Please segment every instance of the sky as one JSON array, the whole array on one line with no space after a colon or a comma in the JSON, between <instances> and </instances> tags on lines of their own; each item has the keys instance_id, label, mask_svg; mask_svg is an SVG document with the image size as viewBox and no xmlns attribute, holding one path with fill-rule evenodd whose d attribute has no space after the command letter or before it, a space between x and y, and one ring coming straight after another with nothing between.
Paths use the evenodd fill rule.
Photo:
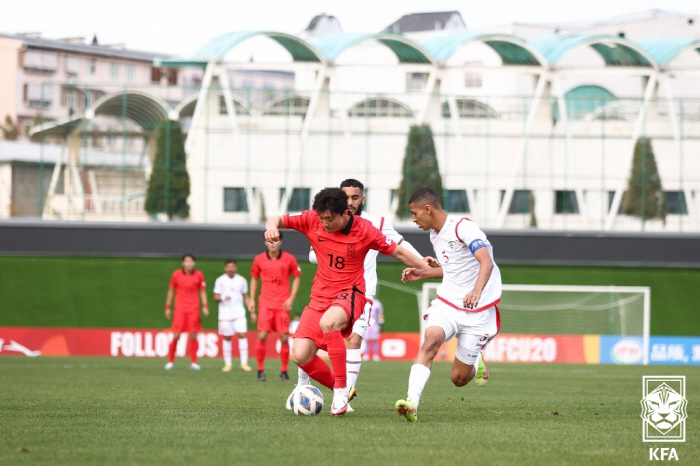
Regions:
<instances>
[{"instance_id":1,"label":"sky","mask_svg":"<svg viewBox=\"0 0 700 466\"><path fill-rule=\"evenodd\" d=\"M320 13L335 15L345 32L378 32L406 13L459 10L469 29L479 29L515 23L544 23L609 19L615 16L652 9L675 11L700 16L700 0L461 0L185 0L0 0L0 33L39 32L46 38L59 38L83 36L90 40L96 34L101 44L124 44L131 49L157 52L189 57L213 37L233 31L246 30L272 30L295 34L305 29L312 17Z\"/></svg>"}]
</instances>

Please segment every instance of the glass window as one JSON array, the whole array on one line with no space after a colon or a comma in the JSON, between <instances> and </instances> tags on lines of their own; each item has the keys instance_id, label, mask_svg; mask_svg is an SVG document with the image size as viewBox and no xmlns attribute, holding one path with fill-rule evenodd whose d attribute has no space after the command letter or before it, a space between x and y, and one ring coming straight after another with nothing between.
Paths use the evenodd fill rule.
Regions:
<instances>
[{"instance_id":1,"label":"glass window","mask_svg":"<svg viewBox=\"0 0 700 466\"><path fill-rule=\"evenodd\" d=\"M688 214L686 201L685 197L685 193L682 191L666 191L665 194L669 214L687 215Z\"/></svg>"},{"instance_id":2,"label":"glass window","mask_svg":"<svg viewBox=\"0 0 700 466\"><path fill-rule=\"evenodd\" d=\"M514 190L512 199L510 204L508 214L522 214L530 212L530 190ZM502 202L505 195L505 191L501 189L501 200Z\"/></svg>"},{"instance_id":3,"label":"glass window","mask_svg":"<svg viewBox=\"0 0 700 466\"><path fill-rule=\"evenodd\" d=\"M245 189L240 187L238 188L224 188L224 212L248 212L248 207Z\"/></svg>"},{"instance_id":4,"label":"glass window","mask_svg":"<svg viewBox=\"0 0 700 466\"><path fill-rule=\"evenodd\" d=\"M297 212L310 209L311 203L310 194L311 192L310 188L294 188L292 194L288 199L287 206L287 211L292 212ZM280 188L280 199L283 197L286 191L286 188Z\"/></svg>"},{"instance_id":5,"label":"glass window","mask_svg":"<svg viewBox=\"0 0 700 466\"><path fill-rule=\"evenodd\" d=\"M87 71L89 75L95 75L96 73L96 60L94 59L89 59L87 63Z\"/></svg>"},{"instance_id":6,"label":"glass window","mask_svg":"<svg viewBox=\"0 0 700 466\"><path fill-rule=\"evenodd\" d=\"M126 76L127 80L132 81L135 79L135 66L133 65L127 65L126 70Z\"/></svg>"},{"instance_id":7,"label":"glass window","mask_svg":"<svg viewBox=\"0 0 700 466\"><path fill-rule=\"evenodd\" d=\"M370 98L358 103L348 110L348 116L353 117L378 117L401 118L411 117L413 113L409 107L401 103L392 100L381 98Z\"/></svg>"},{"instance_id":8,"label":"glass window","mask_svg":"<svg viewBox=\"0 0 700 466\"><path fill-rule=\"evenodd\" d=\"M444 194L445 202L445 211L450 212L468 213L470 210L467 195L465 190L445 190Z\"/></svg>"},{"instance_id":9,"label":"glass window","mask_svg":"<svg viewBox=\"0 0 700 466\"><path fill-rule=\"evenodd\" d=\"M70 74L77 74L79 70L80 65L80 61L78 57L70 56L69 55L66 59L66 72Z\"/></svg>"},{"instance_id":10,"label":"glass window","mask_svg":"<svg viewBox=\"0 0 700 466\"><path fill-rule=\"evenodd\" d=\"M576 193L575 191L555 191L555 213L559 214L563 213L567 213L578 214L579 210Z\"/></svg>"},{"instance_id":11,"label":"glass window","mask_svg":"<svg viewBox=\"0 0 700 466\"><path fill-rule=\"evenodd\" d=\"M427 73L416 73L412 72L406 74L406 91L422 91L426 85L429 74Z\"/></svg>"},{"instance_id":12,"label":"glass window","mask_svg":"<svg viewBox=\"0 0 700 466\"><path fill-rule=\"evenodd\" d=\"M110 63L110 77L113 79L118 79L120 76L120 65L116 63Z\"/></svg>"},{"instance_id":13,"label":"glass window","mask_svg":"<svg viewBox=\"0 0 700 466\"><path fill-rule=\"evenodd\" d=\"M608 212L611 209L615 193L615 191L608 191ZM626 194L626 190L623 194L619 209L618 210L618 214L621 212L622 204L624 200L624 195Z\"/></svg>"}]
</instances>

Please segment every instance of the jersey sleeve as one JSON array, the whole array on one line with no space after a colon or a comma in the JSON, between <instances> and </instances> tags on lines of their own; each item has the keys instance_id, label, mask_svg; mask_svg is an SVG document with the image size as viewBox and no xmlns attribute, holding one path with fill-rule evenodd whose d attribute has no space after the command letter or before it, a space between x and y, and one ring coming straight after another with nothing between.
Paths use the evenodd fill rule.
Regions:
<instances>
[{"instance_id":1,"label":"jersey sleeve","mask_svg":"<svg viewBox=\"0 0 700 466\"><path fill-rule=\"evenodd\" d=\"M241 292L242 294L246 294L249 292L247 280L243 277L241 277L242 281Z\"/></svg>"},{"instance_id":2,"label":"jersey sleeve","mask_svg":"<svg viewBox=\"0 0 700 466\"><path fill-rule=\"evenodd\" d=\"M309 210L307 210L297 213L289 214L285 214L283 217L285 228L296 230L302 232L308 231L314 218L317 214L313 211Z\"/></svg>"},{"instance_id":3,"label":"jersey sleeve","mask_svg":"<svg viewBox=\"0 0 700 466\"><path fill-rule=\"evenodd\" d=\"M485 238L486 240L486 235L472 222L466 219L461 219L458 223L455 228L456 235L458 239L468 246L469 250L473 254L480 249L486 247Z\"/></svg>"},{"instance_id":4,"label":"jersey sleeve","mask_svg":"<svg viewBox=\"0 0 700 466\"><path fill-rule=\"evenodd\" d=\"M386 218L382 218L381 228L381 232L388 238L399 244L403 241L403 237L398 233L390 222Z\"/></svg>"},{"instance_id":5,"label":"jersey sleeve","mask_svg":"<svg viewBox=\"0 0 700 466\"><path fill-rule=\"evenodd\" d=\"M206 284L204 276L202 272L198 272L199 276L199 284L198 289L202 290L206 289Z\"/></svg>"},{"instance_id":6,"label":"jersey sleeve","mask_svg":"<svg viewBox=\"0 0 700 466\"><path fill-rule=\"evenodd\" d=\"M260 266L258 257L257 255L254 259L250 272L251 277L259 278L260 274Z\"/></svg>"},{"instance_id":7,"label":"jersey sleeve","mask_svg":"<svg viewBox=\"0 0 700 466\"><path fill-rule=\"evenodd\" d=\"M172 273L171 279L169 285L169 287L173 289L177 289L177 271L176 271Z\"/></svg>"},{"instance_id":8,"label":"jersey sleeve","mask_svg":"<svg viewBox=\"0 0 700 466\"><path fill-rule=\"evenodd\" d=\"M292 276L296 278L302 274L302 271L298 264L297 259L293 256L291 256L291 258L289 262L289 272Z\"/></svg>"},{"instance_id":9,"label":"jersey sleeve","mask_svg":"<svg viewBox=\"0 0 700 466\"><path fill-rule=\"evenodd\" d=\"M218 277L213 288L213 293L218 294L222 294L223 290L222 289L221 281Z\"/></svg>"},{"instance_id":10,"label":"jersey sleeve","mask_svg":"<svg viewBox=\"0 0 700 466\"><path fill-rule=\"evenodd\" d=\"M382 254L387 255L393 254L397 247L397 244L391 239L387 237L380 231L372 226L370 226L366 231L370 239L369 244L371 249L375 249Z\"/></svg>"}]
</instances>

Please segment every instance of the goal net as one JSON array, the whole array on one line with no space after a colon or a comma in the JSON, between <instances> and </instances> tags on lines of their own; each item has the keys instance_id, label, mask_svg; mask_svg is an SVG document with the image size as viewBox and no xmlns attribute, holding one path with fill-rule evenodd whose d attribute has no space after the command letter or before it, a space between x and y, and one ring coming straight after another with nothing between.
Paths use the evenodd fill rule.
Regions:
<instances>
[{"instance_id":1,"label":"goal net","mask_svg":"<svg viewBox=\"0 0 700 466\"><path fill-rule=\"evenodd\" d=\"M484 358L497 361L524 362L572 362L589 363L608 362L625 364L638 363L648 364L649 344L650 287L525 285L503 285L503 294L498 306L501 318L500 334L486 347ZM423 283L420 310L421 335L423 336L425 323L424 317L430 304L436 297L436 290L440 283Z\"/></svg>"}]
</instances>

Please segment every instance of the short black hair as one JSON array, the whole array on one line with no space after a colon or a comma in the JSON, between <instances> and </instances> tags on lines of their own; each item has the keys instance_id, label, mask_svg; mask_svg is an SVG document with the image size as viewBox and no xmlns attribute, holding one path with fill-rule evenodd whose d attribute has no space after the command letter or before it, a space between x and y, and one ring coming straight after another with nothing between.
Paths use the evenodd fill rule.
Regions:
<instances>
[{"instance_id":1,"label":"short black hair","mask_svg":"<svg viewBox=\"0 0 700 466\"><path fill-rule=\"evenodd\" d=\"M281 241L283 238L283 232L281 231L279 231L279 240Z\"/></svg>"},{"instance_id":2,"label":"short black hair","mask_svg":"<svg viewBox=\"0 0 700 466\"><path fill-rule=\"evenodd\" d=\"M315 195L312 209L318 213L329 211L333 214L341 215L347 211L348 207L347 197L346 193L339 188L324 188Z\"/></svg>"},{"instance_id":3,"label":"short black hair","mask_svg":"<svg viewBox=\"0 0 700 466\"><path fill-rule=\"evenodd\" d=\"M365 190L363 183L355 179L350 178L345 180L341 182L340 187L341 189L345 187L352 187L359 188L364 194L364 188Z\"/></svg>"},{"instance_id":4,"label":"short black hair","mask_svg":"<svg viewBox=\"0 0 700 466\"><path fill-rule=\"evenodd\" d=\"M181 261L183 261L188 257L189 257L194 261L196 262L196 259L194 255L190 253L186 253L182 255L182 257Z\"/></svg>"},{"instance_id":5,"label":"short black hair","mask_svg":"<svg viewBox=\"0 0 700 466\"><path fill-rule=\"evenodd\" d=\"M409 200L409 205L414 203L424 205L430 205L437 208L441 208L441 203L439 197L436 192L431 189L426 187L422 187L415 191Z\"/></svg>"},{"instance_id":6,"label":"short black hair","mask_svg":"<svg viewBox=\"0 0 700 466\"><path fill-rule=\"evenodd\" d=\"M225 265L229 264L230 263L234 263L232 264L237 265L237 263L235 259L228 259L225 261Z\"/></svg>"}]
</instances>

